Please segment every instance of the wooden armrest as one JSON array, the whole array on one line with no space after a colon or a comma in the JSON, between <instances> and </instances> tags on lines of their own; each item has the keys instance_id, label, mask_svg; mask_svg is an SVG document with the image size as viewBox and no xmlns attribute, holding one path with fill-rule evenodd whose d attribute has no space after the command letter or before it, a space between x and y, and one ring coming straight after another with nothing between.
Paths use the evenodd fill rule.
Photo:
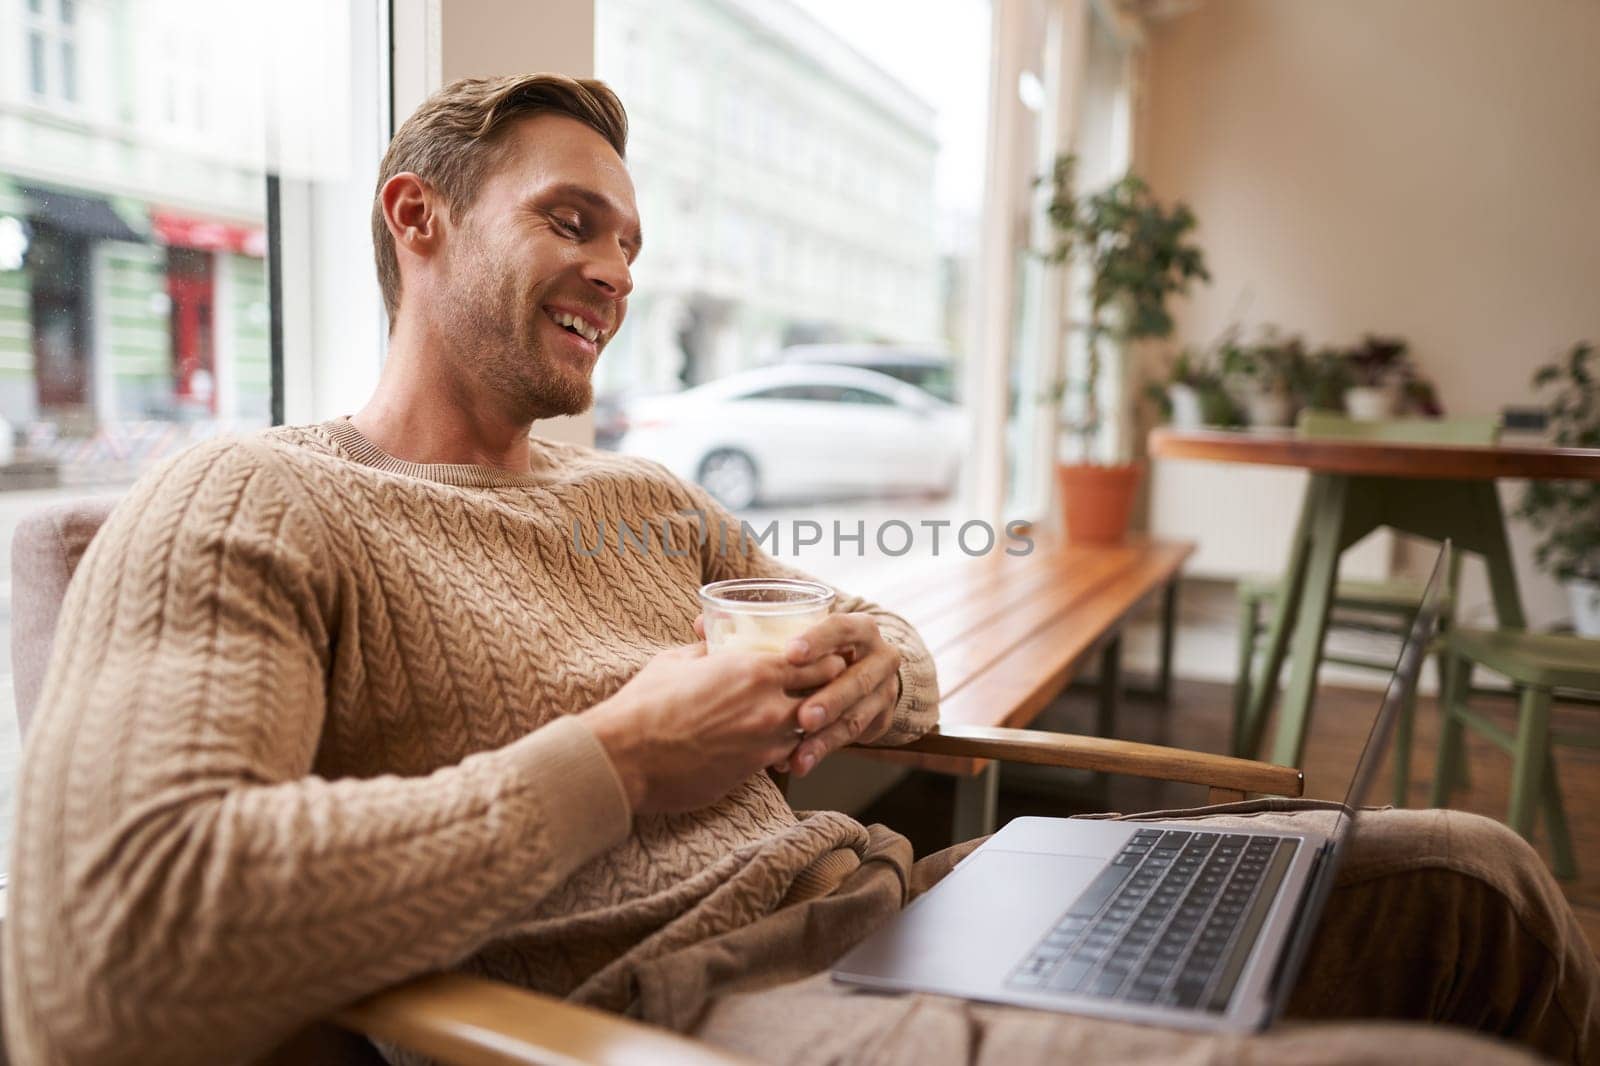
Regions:
<instances>
[{"instance_id":1,"label":"wooden armrest","mask_svg":"<svg viewBox=\"0 0 1600 1066\"><path fill-rule=\"evenodd\" d=\"M1303 792L1303 774L1299 769L1232 757L1104 738L1033 730L954 724L943 724L909 744L875 750L907 751L1085 769L1211 786L1213 793L1259 793L1299 797Z\"/></svg>"},{"instance_id":2,"label":"wooden armrest","mask_svg":"<svg viewBox=\"0 0 1600 1066\"><path fill-rule=\"evenodd\" d=\"M330 1018L337 1025L420 1053L452 1066L521 1066L525 1064L611 1064L625 1066L750 1066L749 1061L667 1030L502 983L460 974L439 974L412 980L341 1009Z\"/></svg>"}]
</instances>

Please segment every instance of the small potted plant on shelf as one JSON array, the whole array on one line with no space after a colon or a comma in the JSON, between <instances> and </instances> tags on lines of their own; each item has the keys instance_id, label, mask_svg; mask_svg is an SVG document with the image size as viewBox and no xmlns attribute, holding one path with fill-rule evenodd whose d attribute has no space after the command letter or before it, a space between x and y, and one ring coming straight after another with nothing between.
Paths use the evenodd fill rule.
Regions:
<instances>
[{"instance_id":1,"label":"small potted plant on shelf","mask_svg":"<svg viewBox=\"0 0 1600 1066\"><path fill-rule=\"evenodd\" d=\"M1188 239L1197 219L1184 204L1163 208L1142 180L1131 173L1096 193L1080 196L1075 188L1076 157L1062 154L1048 175L1052 193L1046 210L1055 241L1045 258L1058 264L1078 260L1088 267L1088 320L1083 324L1087 353L1086 370L1081 381L1069 384L1064 367L1061 374L1062 391L1075 390L1081 398L1075 417L1064 424L1064 460L1056 466L1069 540L1112 543L1123 539L1141 469L1124 455L1107 454L1095 445L1102 423L1099 388L1104 346L1170 336L1175 325L1166 304L1171 295L1184 292L1194 279L1209 280L1200 248Z\"/></svg>"},{"instance_id":2,"label":"small potted plant on shelf","mask_svg":"<svg viewBox=\"0 0 1600 1066\"><path fill-rule=\"evenodd\" d=\"M1528 482L1516 515L1528 521L1541 536L1533 554L1537 565L1565 586L1573 614L1574 629L1584 636L1600 636L1600 483L1580 481L1534 481ZM1600 448L1600 366L1596 366L1594 345L1580 342L1564 358L1538 368L1531 383L1544 394L1552 443L1561 447Z\"/></svg>"},{"instance_id":3,"label":"small potted plant on shelf","mask_svg":"<svg viewBox=\"0 0 1600 1066\"><path fill-rule=\"evenodd\" d=\"M1297 407L1315 410L1341 412L1345 411L1345 393L1352 383L1344 353L1334 348L1322 348L1311 354L1294 369L1290 387Z\"/></svg>"},{"instance_id":4,"label":"small potted plant on shelf","mask_svg":"<svg viewBox=\"0 0 1600 1066\"><path fill-rule=\"evenodd\" d=\"M1360 344L1346 353L1345 358L1352 382L1344 392L1344 408L1351 418L1362 420L1380 420L1391 417L1395 412L1398 390L1405 377L1408 346L1406 340L1368 334Z\"/></svg>"},{"instance_id":5,"label":"small potted plant on shelf","mask_svg":"<svg viewBox=\"0 0 1600 1066\"><path fill-rule=\"evenodd\" d=\"M1273 327L1267 327L1255 344L1240 344L1231 334L1221 347L1221 372L1244 409L1250 426L1281 427L1292 423L1296 408L1294 384L1303 376L1307 359L1302 340L1297 336L1282 337Z\"/></svg>"},{"instance_id":6,"label":"small potted plant on shelf","mask_svg":"<svg viewBox=\"0 0 1600 1066\"><path fill-rule=\"evenodd\" d=\"M1408 364L1406 370L1406 375L1401 384L1400 393L1400 408L1402 413L1431 418L1442 417L1445 413L1432 383L1423 377Z\"/></svg>"},{"instance_id":7,"label":"small potted plant on shelf","mask_svg":"<svg viewBox=\"0 0 1600 1066\"><path fill-rule=\"evenodd\" d=\"M1214 366L1215 360L1207 351L1185 347L1171 362L1161 381L1146 385L1146 394L1175 429L1185 430L1234 425L1238 420L1235 403L1225 388L1222 373Z\"/></svg>"}]
</instances>

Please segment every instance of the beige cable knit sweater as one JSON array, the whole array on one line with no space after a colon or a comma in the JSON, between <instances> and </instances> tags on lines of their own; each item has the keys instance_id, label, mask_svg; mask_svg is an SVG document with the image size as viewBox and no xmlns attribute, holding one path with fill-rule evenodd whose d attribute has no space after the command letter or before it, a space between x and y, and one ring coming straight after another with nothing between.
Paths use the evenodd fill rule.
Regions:
<instances>
[{"instance_id":1,"label":"beige cable knit sweater","mask_svg":"<svg viewBox=\"0 0 1600 1066\"><path fill-rule=\"evenodd\" d=\"M385 455L343 420L196 447L141 480L92 543L68 592L42 702L24 754L4 949L6 1038L21 1063L213 1063L247 1059L334 1006L420 973L457 966L619 1009L629 998L620 960L664 952L752 921L789 900L826 892L855 865L866 831L839 813L796 818L766 775L754 776L713 807L681 816L634 818L603 749L574 714L609 696L660 649L692 641L698 585L718 578L788 572L768 556L716 543L721 510L702 492L646 461L536 441L530 474L404 463ZM906 622L846 597L838 609L871 611L905 656L891 743L928 729L936 717L932 661ZM619 525L649 522L653 549L616 551Z\"/></svg>"}]
</instances>

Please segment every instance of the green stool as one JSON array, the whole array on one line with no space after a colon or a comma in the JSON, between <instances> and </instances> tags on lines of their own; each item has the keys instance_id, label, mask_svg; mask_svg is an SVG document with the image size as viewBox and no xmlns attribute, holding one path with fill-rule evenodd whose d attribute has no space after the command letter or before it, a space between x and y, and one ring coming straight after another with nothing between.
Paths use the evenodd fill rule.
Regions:
<instances>
[{"instance_id":1,"label":"green stool","mask_svg":"<svg viewBox=\"0 0 1600 1066\"><path fill-rule=\"evenodd\" d=\"M1399 443L1492 445L1498 442L1500 427L1497 417L1363 421L1328 412L1305 410L1297 418L1296 435L1311 438L1384 441ZM1329 621L1330 628L1353 628L1405 638L1419 606L1424 586L1418 583L1399 580L1379 582L1343 581L1335 585ZM1276 578L1241 579L1237 591L1239 607L1239 655L1234 692L1232 754L1252 758L1258 753L1245 750L1245 724L1252 695L1252 674L1258 642L1266 627L1261 622L1262 610L1275 604L1282 583ZM1402 709L1396 730L1394 804L1404 807L1408 788L1415 694ZM1387 674L1395 668L1395 660L1321 653L1320 660ZM1460 552L1453 553L1441 608L1441 630L1448 629L1459 579Z\"/></svg>"},{"instance_id":2,"label":"green stool","mask_svg":"<svg viewBox=\"0 0 1600 1066\"><path fill-rule=\"evenodd\" d=\"M1445 637L1446 677L1441 703L1444 712L1438 762L1429 805L1443 806L1465 767L1462 727L1469 725L1514 758L1508 825L1525 838L1530 837L1537 804L1543 808L1554 852L1556 877L1566 879L1576 877L1576 864L1551 749L1557 743L1600 749L1600 734L1575 734L1551 730L1550 717L1554 689L1600 692L1600 641L1574 636L1527 633L1522 631L1455 628ZM1519 718L1515 736L1468 708L1472 670L1479 664L1511 680L1521 690Z\"/></svg>"}]
</instances>

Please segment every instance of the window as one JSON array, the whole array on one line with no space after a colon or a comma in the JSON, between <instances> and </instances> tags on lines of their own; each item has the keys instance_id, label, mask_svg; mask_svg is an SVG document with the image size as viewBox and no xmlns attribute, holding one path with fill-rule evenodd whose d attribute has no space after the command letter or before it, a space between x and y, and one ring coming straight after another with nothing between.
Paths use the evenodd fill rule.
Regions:
<instances>
[{"instance_id":1,"label":"window","mask_svg":"<svg viewBox=\"0 0 1600 1066\"><path fill-rule=\"evenodd\" d=\"M72 104L79 101L77 49L78 45L78 9L74 0L28 0L24 20L28 43L29 88L33 97Z\"/></svg>"},{"instance_id":2,"label":"window","mask_svg":"<svg viewBox=\"0 0 1600 1066\"><path fill-rule=\"evenodd\" d=\"M651 386L684 388L759 372L799 344L852 342L885 353L911 345L930 355L925 379L947 396L967 350L977 229L963 222L977 214L981 183L991 15L986 0L878 0L796 0L785 4L729 5L709 0L597 0L596 76L622 88L633 134L628 165L642 204L653 202L652 189L689 178L698 194L697 211L668 251L656 240L636 266L629 318L596 368L596 391L605 406L624 409ZM740 516L757 522L801 517L827 522L948 520L963 512L967 426L959 416L907 423L888 374L878 390L819 377L813 383L754 381L745 396L779 405L717 403L663 455L643 432L605 439L623 451L646 447L690 481L703 472L708 449L740 450L763 481L752 495L746 477L737 485ZM714 135L696 139L671 136L681 119L667 99L637 91L636 67L652 60L625 46L634 38L646 52L690 25L705 44L703 60ZM883 562L850 556L805 556L800 563L819 575L849 585L849 569ZM703 257L714 265L706 271L671 267L676 255ZM851 364L866 379L882 374L866 355ZM908 37L907 24L931 31Z\"/></svg>"},{"instance_id":3,"label":"window","mask_svg":"<svg viewBox=\"0 0 1600 1066\"><path fill-rule=\"evenodd\" d=\"M861 406L897 406L896 400L884 394L861 388L829 384L779 386L760 390L744 395L741 399L756 401L779 401L842 404Z\"/></svg>"},{"instance_id":4,"label":"window","mask_svg":"<svg viewBox=\"0 0 1600 1066\"><path fill-rule=\"evenodd\" d=\"M937 397L953 403L955 391L955 382L952 370L949 366L939 366L934 368L922 367L905 368L904 372L895 375Z\"/></svg>"},{"instance_id":5,"label":"window","mask_svg":"<svg viewBox=\"0 0 1600 1066\"><path fill-rule=\"evenodd\" d=\"M0 540L0 572L9 572L10 530L23 515L55 502L121 495L152 464L216 433L264 428L287 397L275 385L271 323L335 318L347 331L365 300L374 326L382 317L365 242L366 211L387 114L377 115L383 10L378 0L298 6L292 14L176 0L0 0L0 57L27 56L26 78L0 81L0 107L13 121L0 148L0 511L8 532ZM0 656L0 855L6 855L19 745L9 654ZM273 304L267 223L269 173L283 192L284 247L306 266L286 276L281 300ZM334 345L286 327L285 356L311 378L321 364L365 365L346 342L319 364L310 349ZM319 220L331 245L359 247L345 263L317 248L295 248L313 213L349 215L356 236ZM0 646L9 647L9 587L0 601ZM200 139L208 114L229 116L224 128ZM301 420L332 413L327 402L293 412ZM341 309L338 316L310 314L319 299ZM368 362L374 375L380 351L374 339ZM345 194L364 206L334 205Z\"/></svg>"},{"instance_id":6,"label":"window","mask_svg":"<svg viewBox=\"0 0 1600 1066\"><path fill-rule=\"evenodd\" d=\"M841 388L838 393L837 402L848 404L882 406L894 406L896 401L880 393L858 388Z\"/></svg>"},{"instance_id":7,"label":"window","mask_svg":"<svg viewBox=\"0 0 1600 1066\"><path fill-rule=\"evenodd\" d=\"M680 119L686 134L697 134L701 126L700 115L703 106L702 97L702 80L699 72L686 61L681 60L671 65L672 97L673 107ZM686 56L689 50L686 42L678 41L679 53Z\"/></svg>"},{"instance_id":8,"label":"window","mask_svg":"<svg viewBox=\"0 0 1600 1066\"><path fill-rule=\"evenodd\" d=\"M747 394L743 399L757 401L794 401L813 402L827 398L818 387L795 385L769 388Z\"/></svg>"},{"instance_id":9,"label":"window","mask_svg":"<svg viewBox=\"0 0 1600 1066\"><path fill-rule=\"evenodd\" d=\"M1084 422L1088 356L1083 330L1062 328L1060 323L1086 320L1088 284L1081 265L1048 268L1038 258L1020 250L1014 258L1013 358L1008 368L1009 402L1005 437L1008 510L1038 514L1050 496L1050 474L1056 458L1075 460L1086 445L1092 454L1107 455L1130 449L1132 427L1124 420L1126 372L1117 355L1107 351L1100 382L1100 425L1092 442L1059 428ZM1034 8L1027 16L1014 97L1007 102L1017 117L1018 138L1029 152L1032 175L1048 175L1056 154L1069 151L1076 155L1079 192L1100 188L1125 173L1131 162L1131 62L1128 45L1119 39L1096 6ZM1056 239L1044 215L1050 189L1043 183L1030 187L1031 246L1051 247ZM1073 106L1071 114L1062 112L1063 100Z\"/></svg>"}]
</instances>

